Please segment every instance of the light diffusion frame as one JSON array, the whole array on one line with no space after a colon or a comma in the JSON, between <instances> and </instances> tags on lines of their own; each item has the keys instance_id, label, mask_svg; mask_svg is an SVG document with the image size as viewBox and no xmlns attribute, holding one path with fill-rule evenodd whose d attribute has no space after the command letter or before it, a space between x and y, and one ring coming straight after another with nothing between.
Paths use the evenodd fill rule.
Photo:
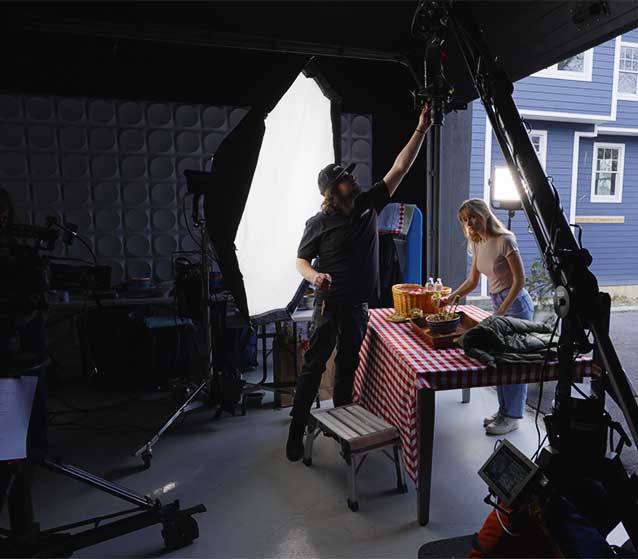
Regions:
<instances>
[{"instance_id":1,"label":"light diffusion frame","mask_svg":"<svg viewBox=\"0 0 638 559\"><path fill-rule=\"evenodd\" d=\"M266 130L250 191L235 240L239 266L243 275L250 316L285 307L293 296L301 280L295 266L297 250L307 220L320 210L322 199L317 186L317 176L320 169L334 160L332 125L329 100L321 91L315 80L300 74L266 119Z\"/></svg>"}]
</instances>

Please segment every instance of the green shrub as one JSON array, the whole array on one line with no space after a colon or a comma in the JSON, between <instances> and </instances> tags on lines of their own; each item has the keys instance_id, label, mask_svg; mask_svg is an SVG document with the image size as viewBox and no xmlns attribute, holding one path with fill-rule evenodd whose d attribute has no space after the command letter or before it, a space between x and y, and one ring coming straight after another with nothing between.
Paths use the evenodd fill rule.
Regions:
<instances>
[{"instance_id":1,"label":"green shrub","mask_svg":"<svg viewBox=\"0 0 638 559\"><path fill-rule=\"evenodd\" d=\"M525 286L533 300L537 310L548 310L552 308L553 304L552 300L553 294L553 285L544 267L542 259L539 258L532 263L529 274L526 275Z\"/></svg>"}]
</instances>

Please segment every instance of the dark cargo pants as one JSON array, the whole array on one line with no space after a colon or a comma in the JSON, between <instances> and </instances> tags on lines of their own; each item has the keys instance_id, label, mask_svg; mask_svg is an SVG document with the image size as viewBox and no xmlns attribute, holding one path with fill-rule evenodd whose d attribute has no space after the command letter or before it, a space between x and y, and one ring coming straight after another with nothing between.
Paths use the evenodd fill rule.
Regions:
<instances>
[{"instance_id":1,"label":"dark cargo pants","mask_svg":"<svg viewBox=\"0 0 638 559\"><path fill-rule=\"evenodd\" d=\"M326 364L336 345L337 349L335 360L335 382L333 392L334 407L346 405L352 402L354 374L359 364L359 351L368 325L368 303L355 305L349 304L331 304L327 301L322 313L322 304L318 301L314 310L310 331L309 347L304 356L304 362L298 380L293 407L293 416L296 421L301 421L305 424L320 385L322 375L325 370Z\"/></svg>"}]
</instances>

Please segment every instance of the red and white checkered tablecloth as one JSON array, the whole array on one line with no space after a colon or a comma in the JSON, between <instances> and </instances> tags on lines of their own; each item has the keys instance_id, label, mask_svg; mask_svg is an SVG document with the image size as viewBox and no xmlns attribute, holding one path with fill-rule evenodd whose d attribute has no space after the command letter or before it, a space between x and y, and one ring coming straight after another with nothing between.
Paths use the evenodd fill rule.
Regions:
<instances>
[{"instance_id":1,"label":"red and white checkered tablecloth","mask_svg":"<svg viewBox=\"0 0 638 559\"><path fill-rule=\"evenodd\" d=\"M467 356L461 348L435 350L414 332L409 323L395 324L384 319L394 313L393 309L376 309L370 311L370 321L360 354L360 365L355 374L354 401L399 428L401 436L406 469L413 480L417 478L417 425L416 392L421 389L444 390L508 384L539 382L543 365L504 365L492 371L477 360ZM576 378L591 375L591 359L582 356L576 360ZM458 308L480 322L491 314L474 306L465 305ZM544 375L546 381L558 379L557 361L550 361Z\"/></svg>"}]
</instances>

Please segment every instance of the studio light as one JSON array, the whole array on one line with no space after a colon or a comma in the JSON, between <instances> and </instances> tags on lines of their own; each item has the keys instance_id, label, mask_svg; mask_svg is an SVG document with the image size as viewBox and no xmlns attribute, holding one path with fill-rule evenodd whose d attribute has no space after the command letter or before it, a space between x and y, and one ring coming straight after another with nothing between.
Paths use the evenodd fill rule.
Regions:
<instances>
[{"instance_id":1,"label":"studio light","mask_svg":"<svg viewBox=\"0 0 638 559\"><path fill-rule=\"evenodd\" d=\"M522 209L520 197L509 168L506 166L495 166L490 183L490 192L491 204L494 209L517 210Z\"/></svg>"}]
</instances>

